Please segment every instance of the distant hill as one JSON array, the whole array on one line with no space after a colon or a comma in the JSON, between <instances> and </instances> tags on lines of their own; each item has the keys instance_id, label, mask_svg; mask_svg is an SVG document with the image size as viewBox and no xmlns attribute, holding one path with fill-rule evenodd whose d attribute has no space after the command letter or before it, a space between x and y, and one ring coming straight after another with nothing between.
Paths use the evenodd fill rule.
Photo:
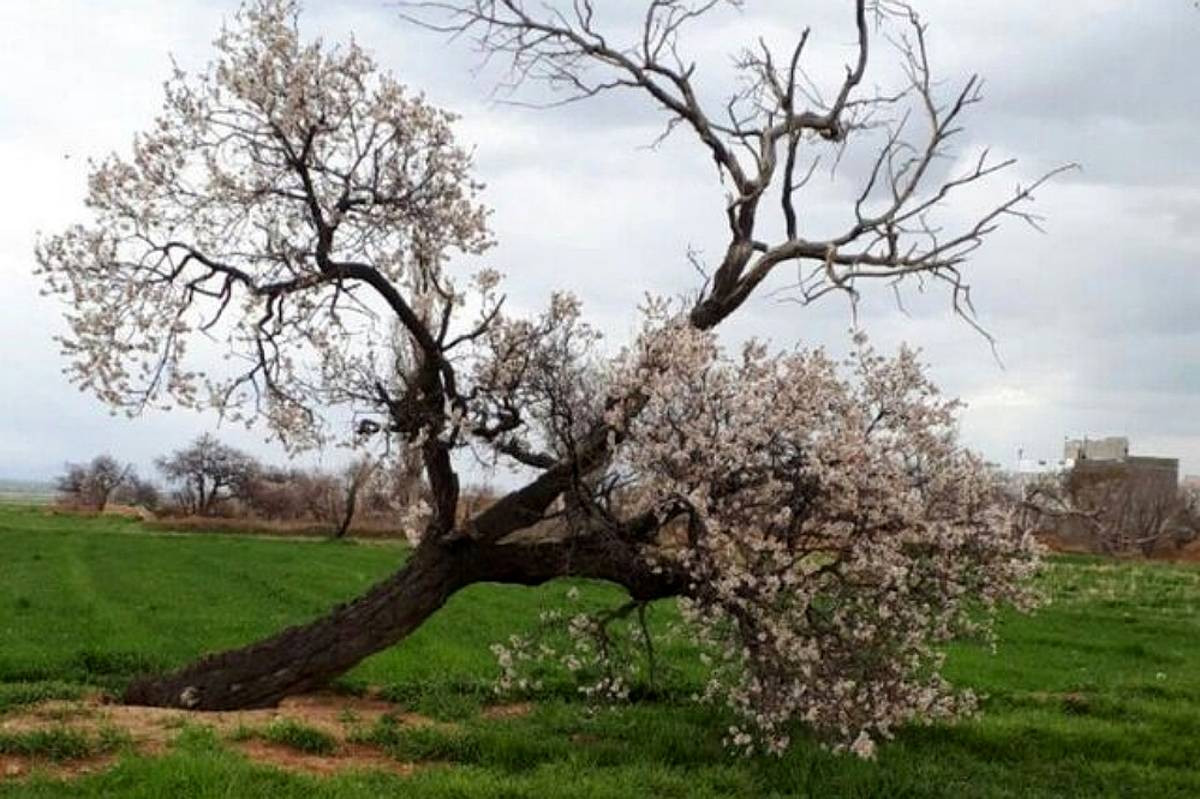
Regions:
<instances>
[{"instance_id":1,"label":"distant hill","mask_svg":"<svg viewBox=\"0 0 1200 799\"><path fill-rule=\"evenodd\" d=\"M0 502L11 502L38 503L47 502L53 499L56 493L53 483L46 481L12 479L0 478Z\"/></svg>"}]
</instances>

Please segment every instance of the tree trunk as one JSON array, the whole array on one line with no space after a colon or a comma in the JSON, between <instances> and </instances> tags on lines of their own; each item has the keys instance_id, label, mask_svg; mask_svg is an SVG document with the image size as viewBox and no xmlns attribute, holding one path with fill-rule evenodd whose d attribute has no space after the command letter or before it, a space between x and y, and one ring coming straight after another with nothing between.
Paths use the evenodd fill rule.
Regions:
<instances>
[{"instance_id":1,"label":"tree trunk","mask_svg":"<svg viewBox=\"0 0 1200 799\"><path fill-rule=\"evenodd\" d=\"M354 483L350 487L347 498L346 505L339 524L334 534L334 538L340 539L345 537L349 531L355 515L359 488L358 484Z\"/></svg>"},{"instance_id":2,"label":"tree trunk","mask_svg":"<svg viewBox=\"0 0 1200 799\"><path fill-rule=\"evenodd\" d=\"M356 512L358 497L365 484L370 480L375 469L375 465L370 461L363 460L352 466L348 474L349 483L345 505L340 523L333 537L340 539L348 534Z\"/></svg>"},{"instance_id":3,"label":"tree trunk","mask_svg":"<svg viewBox=\"0 0 1200 799\"><path fill-rule=\"evenodd\" d=\"M537 585L558 577L571 576L599 579L623 586L634 599L646 601L685 593L687 581L683 574L649 564L634 548L605 534L578 538L493 545L466 539L452 543L426 540L403 568L351 602L310 623L288 629L261 642L203 658L169 675L141 678L129 686L124 697L125 703L204 710L226 710L274 706L283 697L317 688L356 665L362 659L403 639L443 606L455 592L473 583L486 581L518 585Z\"/></svg>"},{"instance_id":4,"label":"tree trunk","mask_svg":"<svg viewBox=\"0 0 1200 799\"><path fill-rule=\"evenodd\" d=\"M471 580L459 567L461 560L435 544L418 549L404 567L352 602L339 606L324 617L307 624L291 628L258 643L203 658L171 674L140 679L131 684L124 695L125 703L204 710L226 710L275 706L282 697L319 687L369 656L408 635L444 604L449 597Z\"/></svg>"}]
</instances>

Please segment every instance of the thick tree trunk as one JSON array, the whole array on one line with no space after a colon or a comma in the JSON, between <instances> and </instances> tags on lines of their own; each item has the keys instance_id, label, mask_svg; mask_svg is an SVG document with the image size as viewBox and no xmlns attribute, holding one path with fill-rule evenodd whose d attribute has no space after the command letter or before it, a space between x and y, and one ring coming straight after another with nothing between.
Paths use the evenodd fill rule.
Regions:
<instances>
[{"instance_id":1,"label":"thick tree trunk","mask_svg":"<svg viewBox=\"0 0 1200 799\"><path fill-rule=\"evenodd\" d=\"M316 688L349 669L366 657L400 640L420 625L471 579L459 569L460 559L437 546L419 548L403 568L355 600L310 623L288 629L268 639L240 648L204 657L174 673L136 680L127 690L123 699L129 704L187 708L201 710L223 710L274 706L285 696Z\"/></svg>"},{"instance_id":2,"label":"thick tree trunk","mask_svg":"<svg viewBox=\"0 0 1200 799\"><path fill-rule=\"evenodd\" d=\"M561 576L596 578L622 585L634 599L647 600L683 594L686 584L684 576L652 567L630 547L612 537L600 535L586 538L491 545L464 539L454 543L428 541L418 548L403 568L356 599L313 622L288 629L259 643L205 657L171 674L135 680L123 697L128 704L174 707L201 710L226 710L273 706L286 696L317 688L346 671L366 657L403 639L443 606L452 594L471 584L484 581L533 586Z\"/></svg>"}]
</instances>

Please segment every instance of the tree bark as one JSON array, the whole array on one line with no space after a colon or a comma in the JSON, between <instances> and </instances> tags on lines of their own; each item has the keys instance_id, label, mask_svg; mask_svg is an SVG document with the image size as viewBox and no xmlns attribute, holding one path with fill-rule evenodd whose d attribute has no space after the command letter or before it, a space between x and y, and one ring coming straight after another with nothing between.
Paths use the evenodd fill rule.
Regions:
<instances>
[{"instance_id":1,"label":"tree bark","mask_svg":"<svg viewBox=\"0 0 1200 799\"><path fill-rule=\"evenodd\" d=\"M287 696L318 688L370 655L396 643L414 631L457 591L476 582L536 585L564 575L602 579L624 586L634 599L647 600L682 594L685 582L681 575L651 568L630 546L612 536L589 536L585 538L492 545L469 540L424 542L404 567L351 602L336 607L324 617L244 647L209 655L171 674L138 679L128 687L123 700L129 704L204 710L224 710L271 707Z\"/></svg>"},{"instance_id":2,"label":"tree bark","mask_svg":"<svg viewBox=\"0 0 1200 799\"><path fill-rule=\"evenodd\" d=\"M123 699L129 704L174 707L201 710L225 710L274 706L285 696L316 688L351 668L367 656L390 645L412 632L467 582L458 559L434 547L420 548L403 568L356 599L333 609L329 614L310 623L287 629L268 639L241 648L207 656L169 675L138 679L129 686Z\"/></svg>"}]
</instances>

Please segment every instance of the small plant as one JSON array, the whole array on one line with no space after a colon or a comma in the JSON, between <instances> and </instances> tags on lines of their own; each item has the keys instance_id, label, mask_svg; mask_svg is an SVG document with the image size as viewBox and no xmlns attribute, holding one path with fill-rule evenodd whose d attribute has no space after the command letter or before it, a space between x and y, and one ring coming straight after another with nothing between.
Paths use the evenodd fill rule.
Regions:
<instances>
[{"instance_id":1,"label":"small plant","mask_svg":"<svg viewBox=\"0 0 1200 799\"><path fill-rule=\"evenodd\" d=\"M439 685L429 685L413 683L399 683L388 686L381 693L382 698L402 707L408 711L428 716L441 721L462 721L477 715L493 692L490 685L476 681L452 681Z\"/></svg>"},{"instance_id":2,"label":"small plant","mask_svg":"<svg viewBox=\"0 0 1200 799\"><path fill-rule=\"evenodd\" d=\"M96 742L98 752L103 753L112 752L132 746L133 740L125 729L106 724L99 729Z\"/></svg>"},{"instance_id":3,"label":"small plant","mask_svg":"<svg viewBox=\"0 0 1200 799\"><path fill-rule=\"evenodd\" d=\"M39 714L48 719L61 723L65 723L78 718L92 715L92 711L88 709L81 703L73 703L50 707L42 709Z\"/></svg>"},{"instance_id":4,"label":"small plant","mask_svg":"<svg viewBox=\"0 0 1200 799\"><path fill-rule=\"evenodd\" d=\"M481 744L479 739L469 731L448 727L413 726L404 724L393 716L387 715L381 717L371 730L354 735L350 740L380 747L393 757L403 761L478 762L481 756Z\"/></svg>"},{"instance_id":5,"label":"small plant","mask_svg":"<svg viewBox=\"0 0 1200 799\"><path fill-rule=\"evenodd\" d=\"M229 736L229 740L236 742L242 742L250 740L258 736L256 731L252 728L244 724L239 724Z\"/></svg>"},{"instance_id":6,"label":"small plant","mask_svg":"<svg viewBox=\"0 0 1200 799\"><path fill-rule=\"evenodd\" d=\"M126 731L109 725L102 726L94 737L86 732L60 724L52 728L14 732L0 732L0 754L18 755L58 761L75 760L112 752L127 746L131 740Z\"/></svg>"},{"instance_id":7,"label":"small plant","mask_svg":"<svg viewBox=\"0 0 1200 799\"><path fill-rule=\"evenodd\" d=\"M290 720L282 720L273 723L262 732L262 737L267 741L310 754L331 754L336 751L338 744L334 737L316 728Z\"/></svg>"},{"instance_id":8,"label":"small plant","mask_svg":"<svg viewBox=\"0 0 1200 799\"><path fill-rule=\"evenodd\" d=\"M82 692L79 686L57 681L46 681L44 682L22 682L0 683L0 715L11 709L52 699L78 699Z\"/></svg>"},{"instance_id":9,"label":"small plant","mask_svg":"<svg viewBox=\"0 0 1200 799\"><path fill-rule=\"evenodd\" d=\"M86 758L99 752L100 746L94 742L83 732L65 727L58 727L50 729L10 733L0 732L0 754L20 755L34 757L41 757L56 761Z\"/></svg>"}]
</instances>

